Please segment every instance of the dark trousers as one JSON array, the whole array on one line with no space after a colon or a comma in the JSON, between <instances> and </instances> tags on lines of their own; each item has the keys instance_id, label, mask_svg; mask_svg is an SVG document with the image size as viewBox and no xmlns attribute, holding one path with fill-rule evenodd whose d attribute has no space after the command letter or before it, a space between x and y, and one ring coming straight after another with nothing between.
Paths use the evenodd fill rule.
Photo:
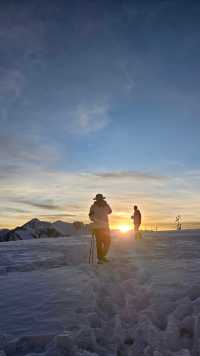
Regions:
<instances>
[{"instance_id":1,"label":"dark trousers","mask_svg":"<svg viewBox=\"0 0 200 356\"><path fill-rule=\"evenodd\" d=\"M135 239L138 240L142 238L142 235L140 231L139 232L140 224L134 224L134 227Z\"/></svg>"},{"instance_id":2,"label":"dark trousers","mask_svg":"<svg viewBox=\"0 0 200 356\"><path fill-rule=\"evenodd\" d=\"M136 234L139 230L140 226L140 224L134 224L134 231Z\"/></svg>"},{"instance_id":3,"label":"dark trousers","mask_svg":"<svg viewBox=\"0 0 200 356\"><path fill-rule=\"evenodd\" d=\"M111 242L110 233L109 229L105 228L100 228L98 229L94 229L94 232L96 240L97 256L97 257L100 261L103 257L105 257L108 252L110 245Z\"/></svg>"}]
</instances>

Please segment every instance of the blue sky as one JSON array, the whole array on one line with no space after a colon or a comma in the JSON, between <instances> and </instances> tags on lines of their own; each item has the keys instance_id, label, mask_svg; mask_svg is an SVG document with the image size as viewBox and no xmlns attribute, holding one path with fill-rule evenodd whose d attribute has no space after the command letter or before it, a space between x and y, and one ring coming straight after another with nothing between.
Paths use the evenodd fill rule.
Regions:
<instances>
[{"instance_id":1,"label":"blue sky","mask_svg":"<svg viewBox=\"0 0 200 356\"><path fill-rule=\"evenodd\" d=\"M199 204L200 192L199 140L200 128L200 74L199 70L200 54L200 4L196 1L105 1L95 0L55 1L9 1L0 3L0 175L1 213L0 226L14 226L34 217L52 220L59 218L66 220L87 220L88 209L94 194L99 191L106 194L114 209L112 224L128 223L133 203L139 203L143 212L145 225L174 222L176 214L182 214L187 222L198 222L200 214Z\"/></svg>"}]
</instances>

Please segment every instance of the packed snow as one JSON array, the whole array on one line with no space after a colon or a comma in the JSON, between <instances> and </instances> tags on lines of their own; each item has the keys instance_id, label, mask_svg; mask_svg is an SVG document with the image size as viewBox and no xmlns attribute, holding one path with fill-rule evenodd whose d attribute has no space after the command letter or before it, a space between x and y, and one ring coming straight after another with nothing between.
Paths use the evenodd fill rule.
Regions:
<instances>
[{"instance_id":1,"label":"packed snow","mask_svg":"<svg viewBox=\"0 0 200 356\"><path fill-rule=\"evenodd\" d=\"M110 262L103 265L88 264L90 236L85 235L63 238L5 242L0 243L0 356L57 356L95 356L99 355L118 356L200 356L200 235L200 231L184 232L146 233L142 240L135 241L132 234L119 234L113 237L109 256Z\"/></svg>"}]
</instances>

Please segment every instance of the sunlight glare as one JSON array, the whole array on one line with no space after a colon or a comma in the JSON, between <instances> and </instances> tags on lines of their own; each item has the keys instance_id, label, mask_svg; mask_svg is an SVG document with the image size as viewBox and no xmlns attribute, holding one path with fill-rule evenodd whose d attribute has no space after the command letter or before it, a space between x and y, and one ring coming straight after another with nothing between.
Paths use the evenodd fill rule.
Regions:
<instances>
[{"instance_id":1,"label":"sunlight glare","mask_svg":"<svg viewBox=\"0 0 200 356\"><path fill-rule=\"evenodd\" d=\"M125 233L129 231L130 231L130 226L128 225L120 225L119 228L120 232Z\"/></svg>"}]
</instances>

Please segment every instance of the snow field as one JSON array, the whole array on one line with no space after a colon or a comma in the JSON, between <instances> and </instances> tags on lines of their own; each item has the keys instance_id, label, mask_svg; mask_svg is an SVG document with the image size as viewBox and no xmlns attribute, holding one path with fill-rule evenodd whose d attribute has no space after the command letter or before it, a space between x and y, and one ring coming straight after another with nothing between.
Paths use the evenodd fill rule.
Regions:
<instances>
[{"instance_id":1,"label":"snow field","mask_svg":"<svg viewBox=\"0 0 200 356\"><path fill-rule=\"evenodd\" d=\"M199 257L200 250L198 236L178 235L172 237L156 233L156 236L149 234L141 241L135 241L129 237L113 239L110 255L111 262L103 265L87 265L89 241L87 237L47 240L23 241L3 243L1 266L4 270L0 276L1 289L0 294L0 348L1 356L23 355L48 356L53 355L92 356L98 355L119 356L196 356L200 355L200 298L199 275L200 270Z\"/></svg>"}]
</instances>

